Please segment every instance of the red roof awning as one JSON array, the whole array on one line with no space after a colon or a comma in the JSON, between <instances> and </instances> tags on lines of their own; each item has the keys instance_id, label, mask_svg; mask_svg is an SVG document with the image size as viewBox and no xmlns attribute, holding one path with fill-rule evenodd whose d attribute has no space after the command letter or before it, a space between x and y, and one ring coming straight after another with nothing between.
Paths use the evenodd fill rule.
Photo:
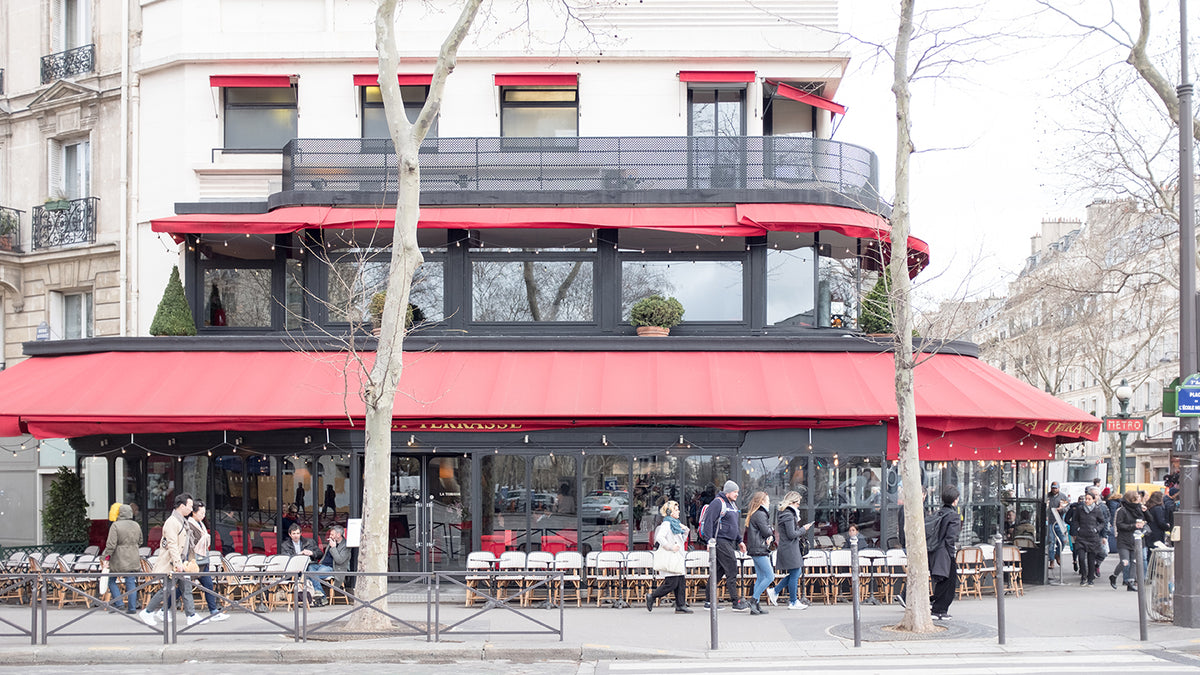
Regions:
<instances>
[{"instance_id":1,"label":"red roof awning","mask_svg":"<svg viewBox=\"0 0 1200 675\"><path fill-rule=\"evenodd\" d=\"M804 204L741 204L733 206L627 207L422 207L418 227L440 229L535 228L641 228L720 236L759 236L771 231L801 232L834 231L851 237L875 239L884 243L890 242L890 226L887 220L877 215L845 207ZM176 235L195 234L281 234L312 228L337 229L392 227L395 215L393 208L307 206L280 207L265 214L191 214L152 219L152 231ZM920 239L909 237L910 267L914 275L928 264L928 245Z\"/></svg>"},{"instance_id":2,"label":"red roof awning","mask_svg":"<svg viewBox=\"0 0 1200 675\"><path fill-rule=\"evenodd\" d=\"M232 75L210 75L210 87L289 87L297 76L293 75L240 74Z\"/></svg>"},{"instance_id":3,"label":"red roof awning","mask_svg":"<svg viewBox=\"0 0 1200 675\"><path fill-rule=\"evenodd\" d=\"M408 352L393 415L396 429L513 430L656 424L695 425L732 429L841 427L896 422L892 355L885 353L771 352L432 352ZM0 436L28 433L45 438L114 433L163 433L198 430L262 430L303 427L362 428L365 411L358 390L362 371L372 365L374 353L292 352L110 352L28 359L0 374ZM922 443L931 438L1012 439L1014 446L1043 453L1047 444L1098 438L1100 421L974 358L935 353L915 370L915 402Z\"/></svg>"},{"instance_id":4,"label":"red roof awning","mask_svg":"<svg viewBox=\"0 0 1200 675\"><path fill-rule=\"evenodd\" d=\"M680 82L719 83L749 83L754 81L756 76L755 71L679 71L678 75Z\"/></svg>"},{"instance_id":5,"label":"red roof awning","mask_svg":"<svg viewBox=\"0 0 1200 675\"><path fill-rule=\"evenodd\" d=\"M397 76L399 84L403 86L411 85L424 86L429 86L432 81L432 74L410 73L399 73ZM353 83L355 87L364 86L378 86L378 74L355 74L353 77Z\"/></svg>"},{"instance_id":6,"label":"red roof awning","mask_svg":"<svg viewBox=\"0 0 1200 675\"><path fill-rule=\"evenodd\" d=\"M777 82L770 80L766 81L777 86L776 93L780 96L799 102L803 103L838 114L844 115L846 112L846 107L818 95L806 92L781 82Z\"/></svg>"},{"instance_id":7,"label":"red roof awning","mask_svg":"<svg viewBox=\"0 0 1200 675\"><path fill-rule=\"evenodd\" d=\"M578 73L499 73L494 75L494 86L578 86Z\"/></svg>"}]
</instances>

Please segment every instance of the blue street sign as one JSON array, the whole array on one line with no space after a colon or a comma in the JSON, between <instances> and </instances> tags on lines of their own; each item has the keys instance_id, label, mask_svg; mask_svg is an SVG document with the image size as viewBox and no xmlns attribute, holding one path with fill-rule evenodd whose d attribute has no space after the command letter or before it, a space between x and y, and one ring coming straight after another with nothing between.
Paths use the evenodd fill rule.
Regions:
<instances>
[{"instance_id":1,"label":"blue street sign","mask_svg":"<svg viewBox=\"0 0 1200 675\"><path fill-rule=\"evenodd\" d=\"M1178 389L1177 406L1177 414L1181 417L1200 417L1200 374L1192 374L1183 380Z\"/></svg>"}]
</instances>

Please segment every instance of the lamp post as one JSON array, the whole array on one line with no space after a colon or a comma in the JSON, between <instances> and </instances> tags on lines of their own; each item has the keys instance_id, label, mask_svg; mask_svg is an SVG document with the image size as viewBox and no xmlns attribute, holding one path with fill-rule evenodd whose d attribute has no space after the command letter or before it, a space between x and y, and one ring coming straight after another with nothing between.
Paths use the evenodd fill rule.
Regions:
<instances>
[{"instance_id":1,"label":"lamp post","mask_svg":"<svg viewBox=\"0 0 1200 675\"><path fill-rule=\"evenodd\" d=\"M1128 405L1132 395L1132 389L1124 377L1120 385L1115 389L1114 394L1120 406L1119 417L1124 420L1129 418ZM1123 431L1119 433L1120 443L1120 454L1118 472L1119 477L1118 484L1120 493L1124 494L1126 481L1126 443L1128 432Z\"/></svg>"}]
</instances>

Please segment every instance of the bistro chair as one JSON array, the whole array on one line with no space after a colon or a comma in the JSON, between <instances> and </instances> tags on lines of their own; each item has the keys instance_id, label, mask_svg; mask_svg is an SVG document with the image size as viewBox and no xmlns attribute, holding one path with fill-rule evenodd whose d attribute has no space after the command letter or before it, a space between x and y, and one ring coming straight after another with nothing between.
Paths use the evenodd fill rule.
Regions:
<instances>
[{"instance_id":1,"label":"bistro chair","mask_svg":"<svg viewBox=\"0 0 1200 675\"><path fill-rule=\"evenodd\" d=\"M819 598L829 605L833 600L832 588L833 582L829 562L829 552L821 549L812 549L804 557L804 574L802 580L804 590L803 595L814 600Z\"/></svg>"},{"instance_id":2,"label":"bistro chair","mask_svg":"<svg viewBox=\"0 0 1200 675\"><path fill-rule=\"evenodd\" d=\"M516 595L524 587L525 575L521 573L526 569L526 554L522 551L503 551L499 557L497 568L501 573L496 576L496 598L502 602L506 602L512 595ZM508 594L511 588L516 591L511 595Z\"/></svg>"},{"instance_id":3,"label":"bistro chair","mask_svg":"<svg viewBox=\"0 0 1200 675\"><path fill-rule=\"evenodd\" d=\"M829 552L829 577L828 590L831 600L835 604L840 601L843 584L847 586L849 592L854 592L854 589L849 589L851 574L851 558L850 551L845 549L837 549Z\"/></svg>"},{"instance_id":4,"label":"bistro chair","mask_svg":"<svg viewBox=\"0 0 1200 675\"><path fill-rule=\"evenodd\" d=\"M582 607L584 586L583 579L583 557L576 551L563 551L555 554L554 569L564 573L562 584L559 588L558 602L562 603L562 596L565 591L565 587L570 586L575 589L577 607Z\"/></svg>"},{"instance_id":5,"label":"bistro chair","mask_svg":"<svg viewBox=\"0 0 1200 675\"><path fill-rule=\"evenodd\" d=\"M528 606L532 604L535 591L537 596L551 602L554 594L552 588L553 582L544 575L526 575L522 582L521 606ZM537 551L526 554L525 571L549 571L554 565L554 555L544 551Z\"/></svg>"},{"instance_id":6,"label":"bistro chair","mask_svg":"<svg viewBox=\"0 0 1200 675\"><path fill-rule=\"evenodd\" d=\"M907 555L905 549L889 549L886 553L886 564L887 572L885 585L886 589L885 602L892 603L897 596L902 596L905 591L905 583L907 579Z\"/></svg>"},{"instance_id":7,"label":"bistro chair","mask_svg":"<svg viewBox=\"0 0 1200 675\"><path fill-rule=\"evenodd\" d=\"M65 576L53 580L49 588L49 601L57 603L60 610L65 604L82 603L90 609L92 601L89 595L97 596L98 578L89 576L73 576L78 573L64 560L60 557L57 562L56 572Z\"/></svg>"},{"instance_id":8,"label":"bistro chair","mask_svg":"<svg viewBox=\"0 0 1200 675\"><path fill-rule=\"evenodd\" d=\"M685 599L690 603L699 601L699 590L702 584L706 587L710 572L708 551L704 549L687 551L685 558Z\"/></svg>"},{"instance_id":9,"label":"bistro chair","mask_svg":"<svg viewBox=\"0 0 1200 675\"><path fill-rule=\"evenodd\" d=\"M621 599L622 591L621 584L624 562L624 553L617 551L603 551L598 553L595 564L596 598L596 603L598 607L606 601L615 602Z\"/></svg>"},{"instance_id":10,"label":"bistro chair","mask_svg":"<svg viewBox=\"0 0 1200 675\"><path fill-rule=\"evenodd\" d=\"M956 551L956 570L959 580L957 591L957 598L973 596L981 599L982 574L983 560L982 551L975 547L966 547Z\"/></svg>"},{"instance_id":11,"label":"bistro chair","mask_svg":"<svg viewBox=\"0 0 1200 675\"><path fill-rule=\"evenodd\" d=\"M655 572L653 568L653 552L644 550L628 552L626 559L626 568L624 576L625 582L625 596L626 602L630 602L631 597L636 602L644 601L656 579Z\"/></svg>"},{"instance_id":12,"label":"bistro chair","mask_svg":"<svg viewBox=\"0 0 1200 675\"><path fill-rule=\"evenodd\" d=\"M478 594L475 592L481 582L488 583L492 577L487 574L480 574L481 571L490 571L496 559L490 551L476 551L468 554L466 563L467 573L465 577L466 596L465 607L472 607Z\"/></svg>"},{"instance_id":13,"label":"bistro chair","mask_svg":"<svg viewBox=\"0 0 1200 675\"><path fill-rule=\"evenodd\" d=\"M628 539L626 533L620 532L605 533L602 537L602 551L607 551L611 552L618 551L628 551Z\"/></svg>"},{"instance_id":14,"label":"bistro chair","mask_svg":"<svg viewBox=\"0 0 1200 675\"><path fill-rule=\"evenodd\" d=\"M1006 575L1006 587L1019 596L1023 596L1023 569L1020 551L1016 546L1004 545L1001 550L1002 554L1001 560L997 567L997 571Z\"/></svg>"}]
</instances>

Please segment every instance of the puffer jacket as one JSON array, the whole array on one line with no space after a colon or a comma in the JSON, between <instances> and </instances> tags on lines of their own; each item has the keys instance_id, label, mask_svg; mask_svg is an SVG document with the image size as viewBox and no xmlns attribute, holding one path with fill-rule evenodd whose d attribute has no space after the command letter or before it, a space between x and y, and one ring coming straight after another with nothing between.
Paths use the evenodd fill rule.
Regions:
<instances>
[{"instance_id":1,"label":"puffer jacket","mask_svg":"<svg viewBox=\"0 0 1200 675\"><path fill-rule=\"evenodd\" d=\"M750 516L746 532L746 553L751 556L769 556L768 539L773 535L770 523L770 517L766 508L761 506Z\"/></svg>"},{"instance_id":2,"label":"puffer jacket","mask_svg":"<svg viewBox=\"0 0 1200 675\"><path fill-rule=\"evenodd\" d=\"M1145 520L1146 516L1140 504L1126 502L1122 499L1121 506L1116 512L1114 519L1115 528L1117 533L1117 544L1119 549L1134 550L1134 539L1133 535L1136 528L1136 520Z\"/></svg>"},{"instance_id":3,"label":"puffer jacket","mask_svg":"<svg viewBox=\"0 0 1200 675\"><path fill-rule=\"evenodd\" d=\"M140 555L138 550L142 542L142 532L139 524L132 519L132 510L129 504L120 504L117 520L110 525L106 546L101 558L108 558L110 571L116 573L141 571Z\"/></svg>"},{"instance_id":4,"label":"puffer jacket","mask_svg":"<svg viewBox=\"0 0 1200 675\"><path fill-rule=\"evenodd\" d=\"M800 538L807 536L807 531L801 526L799 512L794 506L789 506L778 513L778 545L776 567L780 570L787 571L803 567L803 558L800 551Z\"/></svg>"},{"instance_id":5,"label":"puffer jacket","mask_svg":"<svg viewBox=\"0 0 1200 675\"><path fill-rule=\"evenodd\" d=\"M1107 510L1103 504L1094 504L1090 513L1085 505L1076 509L1074 517L1074 536L1077 550L1082 549L1094 554L1100 554L1103 548L1103 542L1107 529Z\"/></svg>"}]
</instances>

